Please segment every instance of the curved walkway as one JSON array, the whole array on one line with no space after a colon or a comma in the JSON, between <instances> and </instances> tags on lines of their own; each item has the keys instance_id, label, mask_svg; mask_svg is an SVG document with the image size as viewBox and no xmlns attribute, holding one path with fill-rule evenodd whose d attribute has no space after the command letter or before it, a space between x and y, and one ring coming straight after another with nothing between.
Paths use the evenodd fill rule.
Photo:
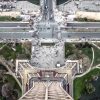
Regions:
<instances>
[{"instance_id":1,"label":"curved walkway","mask_svg":"<svg viewBox=\"0 0 100 100\"><path fill-rule=\"evenodd\" d=\"M91 69L90 67L89 70L88 70L84 73L80 75L75 76L74 79L77 78L81 77L85 75L91 71L92 70L96 69L96 68L100 69L99 65L100 67L100 64L99 64L95 66L94 65Z\"/></svg>"},{"instance_id":2,"label":"curved walkway","mask_svg":"<svg viewBox=\"0 0 100 100\"><path fill-rule=\"evenodd\" d=\"M92 68L94 61L94 49L92 48L91 47L92 51L92 61L88 70L80 75L76 75L74 78L74 79L78 77L81 77L87 74Z\"/></svg>"},{"instance_id":3,"label":"curved walkway","mask_svg":"<svg viewBox=\"0 0 100 100\"><path fill-rule=\"evenodd\" d=\"M100 50L100 47L94 43L91 44Z\"/></svg>"},{"instance_id":4,"label":"curved walkway","mask_svg":"<svg viewBox=\"0 0 100 100\"><path fill-rule=\"evenodd\" d=\"M93 65L94 61L94 48L92 46L91 50L92 48L92 61L90 67L90 69Z\"/></svg>"},{"instance_id":5,"label":"curved walkway","mask_svg":"<svg viewBox=\"0 0 100 100\"><path fill-rule=\"evenodd\" d=\"M4 59L0 59L0 63L5 66L8 71L7 75L8 74L11 75L16 81L22 90L22 88L21 83L19 81L16 77L15 73L13 73L13 71L9 68L8 64Z\"/></svg>"},{"instance_id":6,"label":"curved walkway","mask_svg":"<svg viewBox=\"0 0 100 100\"><path fill-rule=\"evenodd\" d=\"M1 47L0 48L1 51L8 43L7 43L5 44Z\"/></svg>"}]
</instances>

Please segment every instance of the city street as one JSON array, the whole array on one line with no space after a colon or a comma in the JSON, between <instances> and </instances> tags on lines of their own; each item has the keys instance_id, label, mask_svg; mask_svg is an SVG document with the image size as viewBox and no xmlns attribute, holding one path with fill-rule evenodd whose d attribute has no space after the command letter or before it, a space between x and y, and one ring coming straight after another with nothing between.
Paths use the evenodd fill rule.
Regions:
<instances>
[{"instance_id":1,"label":"city street","mask_svg":"<svg viewBox=\"0 0 100 100\"><path fill-rule=\"evenodd\" d=\"M46 20L53 21L54 20L53 9L53 4L52 0L44 0L44 5L43 12L43 16L42 20Z\"/></svg>"},{"instance_id":2,"label":"city street","mask_svg":"<svg viewBox=\"0 0 100 100\"><path fill-rule=\"evenodd\" d=\"M15 27L28 27L29 26L29 22L12 22L8 21L10 22L0 22L0 27L12 27L10 28Z\"/></svg>"}]
</instances>

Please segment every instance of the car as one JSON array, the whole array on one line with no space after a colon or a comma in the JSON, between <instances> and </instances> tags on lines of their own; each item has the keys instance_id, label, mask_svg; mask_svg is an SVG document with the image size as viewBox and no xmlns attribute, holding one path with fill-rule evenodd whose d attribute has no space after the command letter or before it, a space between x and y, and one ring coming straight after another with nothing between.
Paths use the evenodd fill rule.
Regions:
<instances>
[{"instance_id":1,"label":"car","mask_svg":"<svg viewBox=\"0 0 100 100\"><path fill-rule=\"evenodd\" d=\"M45 6L46 9L49 7Z\"/></svg>"},{"instance_id":2,"label":"car","mask_svg":"<svg viewBox=\"0 0 100 100\"><path fill-rule=\"evenodd\" d=\"M51 15L51 19L53 17L52 13Z\"/></svg>"},{"instance_id":3,"label":"car","mask_svg":"<svg viewBox=\"0 0 100 100\"><path fill-rule=\"evenodd\" d=\"M34 31L33 30L29 30L29 33L33 33Z\"/></svg>"},{"instance_id":4,"label":"car","mask_svg":"<svg viewBox=\"0 0 100 100\"><path fill-rule=\"evenodd\" d=\"M69 34L68 37L71 37Z\"/></svg>"},{"instance_id":5,"label":"car","mask_svg":"<svg viewBox=\"0 0 100 100\"><path fill-rule=\"evenodd\" d=\"M18 24L17 28L21 27L19 26Z\"/></svg>"}]
</instances>

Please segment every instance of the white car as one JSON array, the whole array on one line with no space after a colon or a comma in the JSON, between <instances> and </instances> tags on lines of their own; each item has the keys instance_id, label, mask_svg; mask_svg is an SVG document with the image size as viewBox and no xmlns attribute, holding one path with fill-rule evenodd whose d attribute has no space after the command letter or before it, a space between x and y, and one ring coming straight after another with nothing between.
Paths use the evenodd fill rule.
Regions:
<instances>
[{"instance_id":1,"label":"white car","mask_svg":"<svg viewBox=\"0 0 100 100\"><path fill-rule=\"evenodd\" d=\"M29 33L33 33L34 31L33 30L29 30Z\"/></svg>"},{"instance_id":2,"label":"white car","mask_svg":"<svg viewBox=\"0 0 100 100\"><path fill-rule=\"evenodd\" d=\"M45 6L46 9L49 7Z\"/></svg>"}]
</instances>

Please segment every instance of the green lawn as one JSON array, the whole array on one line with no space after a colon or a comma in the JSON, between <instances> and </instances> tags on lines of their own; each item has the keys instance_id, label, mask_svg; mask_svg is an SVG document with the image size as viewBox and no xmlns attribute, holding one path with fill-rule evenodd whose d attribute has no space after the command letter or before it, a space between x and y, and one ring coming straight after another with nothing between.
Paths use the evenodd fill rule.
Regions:
<instances>
[{"instance_id":1,"label":"green lawn","mask_svg":"<svg viewBox=\"0 0 100 100\"><path fill-rule=\"evenodd\" d=\"M84 93L85 89L85 83L86 85L85 80L91 80L92 75L100 75L100 69L97 68L92 70L91 71L82 77L80 78L76 78L74 81L74 100L78 100L83 93Z\"/></svg>"},{"instance_id":2,"label":"green lawn","mask_svg":"<svg viewBox=\"0 0 100 100\"><path fill-rule=\"evenodd\" d=\"M30 1L32 3L37 4L35 5L40 5L40 1L38 0L27 0Z\"/></svg>"},{"instance_id":3,"label":"green lawn","mask_svg":"<svg viewBox=\"0 0 100 100\"><path fill-rule=\"evenodd\" d=\"M94 61L93 65L96 66L94 65L100 64L100 50L98 48L94 47Z\"/></svg>"},{"instance_id":4,"label":"green lawn","mask_svg":"<svg viewBox=\"0 0 100 100\"><path fill-rule=\"evenodd\" d=\"M2 97L0 95L0 100L2 100Z\"/></svg>"},{"instance_id":5,"label":"green lawn","mask_svg":"<svg viewBox=\"0 0 100 100\"><path fill-rule=\"evenodd\" d=\"M89 19L85 17L86 18L74 18L75 21L86 22L100 22L100 20Z\"/></svg>"},{"instance_id":6,"label":"green lawn","mask_svg":"<svg viewBox=\"0 0 100 100\"><path fill-rule=\"evenodd\" d=\"M18 42L14 48L15 48L15 52L11 47L12 47L12 44L8 44L5 46L4 47L1 51L0 49L0 55L2 55L6 60L10 60L13 59L14 60L21 55L22 55L27 58L30 58L30 54L26 53L25 49L26 48L21 45L23 44L18 44Z\"/></svg>"},{"instance_id":7,"label":"green lawn","mask_svg":"<svg viewBox=\"0 0 100 100\"><path fill-rule=\"evenodd\" d=\"M97 48L93 46L92 46L94 50L94 61L93 65L96 66L94 65L100 64L100 50ZM85 48L81 48L82 52L89 57L90 60L92 60L92 49L87 47Z\"/></svg>"},{"instance_id":8,"label":"green lawn","mask_svg":"<svg viewBox=\"0 0 100 100\"><path fill-rule=\"evenodd\" d=\"M39 0L26 0L34 4L39 5L40 4ZM64 3L69 0L57 0L57 5ZM17 0L20 1L22 0Z\"/></svg>"},{"instance_id":9,"label":"green lawn","mask_svg":"<svg viewBox=\"0 0 100 100\"><path fill-rule=\"evenodd\" d=\"M10 75L6 75L3 77L7 77L6 78L12 85L14 89L17 89L19 97L23 94L22 93L21 89L15 79Z\"/></svg>"},{"instance_id":10,"label":"green lawn","mask_svg":"<svg viewBox=\"0 0 100 100\"><path fill-rule=\"evenodd\" d=\"M74 54L78 55L77 56L77 58L81 56L83 54L84 54L89 57L90 60L92 60L92 50L90 46L89 45L89 44L84 45L86 44L83 45L82 43L83 46L75 46L80 44L78 43L66 43L65 46L65 58L66 58L71 55ZM81 49L82 53L80 54L79 52Z\"/></svg>"},{"instance_id":11,"label":"green lawn","mask_svg":"<svg viewBox=\"0 0 100 100\"><path fill-rule=\"evenodd\" d=\"M7 46L6 46L1 50L0 51L0 55L3 55L4 58L8 60L11 59L15 59L16 58L16 54L15 53L12 49Z\"/></svg>"},{"instance_id":12,"label":"green lawn","mask_svg":"<svg viewBox=\"0 0 100 100\"><path fill-rule=\"evenodd\" d=\"M0 43L0 49L4 44L6 43Z\"/></svg>"},{"instance_id":13,"label":"green lawn","mask_svg":"<svg viewBox=\"0 0 100 100\"><path fill-rule=\"evenodd\" d=\"M92 49L87 47L85 48L81 48L83 54L87 55L92 62Z\"/></svg>"},{"instance_id":14,"label":"green lawn","mask_svg":"<svg viewBox=\"0 0 100 100\"><path fill-rule=\"evenodd\" d=\"M69 0L57 0L57 5L67 2Z\"/></svg>"},{"instance_id":15,"label":"green lawn","mask_svg":"<svg viewBox=\"0 0 100 100\"><path fill-rule=\"evenodd\" d=\"M72 51L76 48L72 45L74 44L69 43L65 43L65 58L66 58L70 55L74 54L74 51Z\"/></svg>"},{"instance_id":16,"label":"green lawn","mask_svg":"<svg viewBox=\"0 0 100 100\"><path fill-rule=\"evenodd\" d=\"M6 74L4 75L3 76L3 77L0 81L0 89L1 89L4 83L5 78L7 81L8 79L8 82L12 85L13 89L17 91L18 92L18 96L21 97L22 93L22 91L15 79L10 75ZM2 96L0 96L0 100L2 100Z\"/></svg>"},{"instance_id":17,"label":"green lawn","mask_svg":"<svg viewBox=\"0 0 100 100\"><path fill-rule=\"evenodd\" d=\"M0 16L0 21L22 21L22 18L18 17L14 18L15 17L5 16Z\"/></svg>"},{"instance_id":18,"label":"green lawn","mask_svg":"<svg viewBox=\"0 0 100 100\"><path fill-rule=\"evenodd\" d=\"M39 5L40 5L40 0L26 0L34 4ZM17 1L21 1L23 0L19 0Z\"/></svg>"}]
</instances>

